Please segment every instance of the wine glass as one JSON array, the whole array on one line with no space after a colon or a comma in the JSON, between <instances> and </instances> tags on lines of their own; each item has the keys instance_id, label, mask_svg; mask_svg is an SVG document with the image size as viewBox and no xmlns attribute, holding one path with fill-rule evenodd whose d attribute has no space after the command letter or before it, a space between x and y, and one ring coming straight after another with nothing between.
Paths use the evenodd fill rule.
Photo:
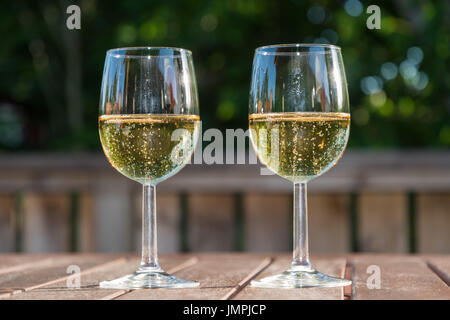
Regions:
<instances>
[{"instance_id":1,"label":"wine glass","mask_svg":"<svg viewBox=\"0 0 450 320\"><path fill-rule=\"evenodd\" d=\"M337 278L322 274L314 269L309 260L307 220L307 182L325 172L335 165L345 150L349 134L350 120L348 94L345 73L340 48L332 45L312 44L285 44L265 46L256 49L254 58L249 103L249 125L252 144L261 162L273 172L294 183L293 257L291 265L287 271L252 282L251 285L257 287L282 288L346 286L352 283L348 280Z\"/></svg>"},{"instance_id":2,"label":"wine glass","mask_svg":"<svg viewBox=\"0 0 450 320\"><path fill-rule=\"evenodd\" d=\"M99 287L132 289L141 288L184 288L198 286L198 282L178 278L163 271L158 262L157 251L157 238L155 192L155 185L180 171L190 159L196 145L199 132L200 123L197 88L191 52L184 49L164 47L133 47L108 50L106 57L100 99L99 134L104 153L112 166L125 176L143 185L142 261L136 272L114 280L101 282Z\"/></svg>"}]
</instances>

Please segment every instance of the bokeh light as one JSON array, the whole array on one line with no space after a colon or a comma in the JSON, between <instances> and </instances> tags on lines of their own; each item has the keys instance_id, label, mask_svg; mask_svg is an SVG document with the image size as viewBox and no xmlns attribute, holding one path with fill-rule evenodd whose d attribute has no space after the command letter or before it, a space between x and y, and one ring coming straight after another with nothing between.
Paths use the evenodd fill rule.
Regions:
<instances>
[{"instance_id":1,"label":"bokeh light","mask_svg":"<svg viewBox=\"0 0 450 320\"><path fill-rule=\"evenodd\" d=\"M234 115L236 110L235 104L231 101L225 101L221 103L220 103L217 109L217 118L221 121L225 122L228 121L233 118Z\"/></svg>"},{"instance_id":2,"label":"bokeh light","mask_svg":"<svg viewBox=\"0 0 450 320\"><path fill-rule=\"evenodd\" d=\"M321 38L323 38L327 39L329 43L333 44L337 44L339 40L339 36L338 36L337 32L332 29L325 29L321 34Z\"/></svg>"},{"instance_id":3,"label":"bokeh light","mask_svg":"<svg viewBox=\"0 0 450 320\"><path fill-rule=\"evenodd\" d=\"M314 24L321 24L325 21L326 15L325 9L319 6L312 6L307 12L307 16L310 22Z\"/></svg>"},{"instance_id":4,"label":"bokeh light","mask_svg":"<svg viewBox=\"0 0 450 320\"><path fill-rule=\"evenodd\" d=\"M410 47L407 51L407 59L416 65L421 63L423 59L424 55L422 49L416 46L414 47Z\"/></svg>"},{"instance_id":5,"label":"bokeh light","mask_svg":"<svg viewBox=\"0 0 450 320\"><path fill-rule=\"evenodd\" d=\"M214 14L210 14L210 13L203 16L200 21L201 28L205 31L210 32L214 31L217 28L218 24L218 19Z\"/></svg>"},{"instance_id":6,"label":"bokeh light","mask_svg":"<svg viewBox=\"0 0 450 320\"><path fill-rule=\"evenodd\" d=\"M344 5L344 8L347 13L348 14L353 17L355 17L360 16L363 11L363 6L361 2L357 0L347 0Z\"/></svg>"},{"instance_id":7,"label":"bokeh light","mask_svg":"<svg viewBox=\"0 0 450 320\"><path fill-rule=\"evenodd\" d=\"M424 72L419 72L411 81L410 85L415 89L420 91L421 90L425 89L428 84L429 80L428 75Z\"/></svg>"},{"instance_id":8,"label":"bokeh light","mask_svg":"<svg viewBox=\"0 0 450 320\"><path fill-rule=\"evenodd\" d=\"M244 128L248 126L247 117L248 90L251 77L252 59L256 46L293 42L335 44L342 48L355 129L350 136L349 147L391 146L396 147L444 147L447 134L443 127L450 127L450 84L449 67L450 51L445 2L407 2L413 13L412 17L396 3L385 2L378 4L381 9L381 30L368 30L366 9L371 3L360 0L318 1L291 0L282 3L268 0L245 0L197 2L175 0L149 3L84 1L82 8L82 30L65 32L58 13L66 13L61 2L36 6L4 3L3 23L5 30L14 30L3 35L3 45L0 49L0 69L5 75L0 83L0 104L8 103L15 107L12 114L8 108L0 110L2 120L18 117L19 121L4 121L3 128L12 128L10 123L22 123L23 141L5 138L13 129L0 138L0 150L71 150L100 151L96 123L99 89L106 50L114 47L151 46L183 47L192 51L197 79L203 128ZM82 124L78 127L71 127L73 111L70 107L71 89L81 99L78 115ZM78 44L69 50L68 43L78 37ZM377 127L382 127L386 135L380 135ZM73 68L77 71L70 76L69 68Z\"/></svg>"},{"instance_id":9,"label":"bokeh light","mask_svg":"<svg viewBox=\"0 0 450 320\"><path fill-rule=\"evenodd\" d=\"M400 73L404 80L410 80L412 79L417 75L418 71L417 67L411 60L407 59L407 60L402 61L400 65Z\"/></svg>"},{"instance_id":10,"label":"bokeh light","mask_svg":"<svg viewBox=\"0 0 450 320\"><path fill-rule=\"evenodd\" d=\"M369 99L372 105L376 107L380 107L384 105L387 99L386 94L383 90L382 90L377 91L377 92L370 94Z\"/></svg>"},{"instance_id":11,"label":"bokeh light","mask_svg":"<svg viewBox=\"0 0 450 320\"><path fill-rule=\"evenodd\" d=\"M361 89L366 95L375 93L379 91L383 88L383 82L381 78L377 76L369 76L361 79L360 84Z\"/></svg>"},{"instance_id":12,"label":"bokeh light","mask_svg":"<svg viewBox=\"0 0 450 320\"><path fill-rule=\"evenodd\" d=\"M387 63L383 63L381 67L380 72L384 79L388 80L392 80L396 78L398 74L398 68L395 63L389 62L385 62Z\"/></svg>"}]
</instances>

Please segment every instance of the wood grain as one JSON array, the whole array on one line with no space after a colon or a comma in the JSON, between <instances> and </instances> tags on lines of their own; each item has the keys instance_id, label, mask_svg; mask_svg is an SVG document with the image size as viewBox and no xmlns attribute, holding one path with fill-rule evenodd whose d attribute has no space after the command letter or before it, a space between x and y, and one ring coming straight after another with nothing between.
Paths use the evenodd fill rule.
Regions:
<instances>
[{"instance_id":1,"label":"wood grain","mask_svg":"<svg viewBox=\"0 0 450 320\"><path fill-rule=\"evenodd\" d=\"M24 194L24 241L25 251L33 253L58 252L65 252L69 251L70 245L70 225L70 198L68 194L47 194L31 192Z\"/></svg>"},{"instance_id":2,"label":"wood grain","mask_svg":"<svg viewBox=\"0 0 450 320\"><path fill-rule=\"evenodd\" d=\"M348 192L364 190L381 191L409 190L414 191L435 191L450 190L450 152L446 150L437 151L423 150L366 151L348 150L334 168L318 179L312 180L309 191L334 192ZM60 191L85 190L108 178L113 177L115 186L132 182L113 169L101 152L91 153L23 153L3 153L0 157L0 190L8 193L33 188L37 190ZM251 192L264 191L291 192L293 185L276 176L261 176L259 173L261 165L188 165L176 175L161 184L160 190L175 192L205 192Z\"/></svg>"},{"instance_id":3,"label":"wood grain","mask_svg":"<svg viewBox=\"0 0 450 320\"><path fill-rule=\"evenodd\" d=\"M429 257L426 257L427 264L429 268L441 278L441 280L445 282L449 287L450 285L450 256L433 256Z\"/></svg>"},{"instance_id":4,"label":"wood grain","mask_svg":"<svg viewBox=\"0 0 450 320\"><path fill-rule=\"evenodd\" d=\"M247 286L233 298L239 300L249 300L258 299L265 300L344 300L343 288L310 288L288 289L276 289L256 288ZM343 277L345 272L346 259L333 258L331 259L315 259L311 261L317 269L322 272L334 276ZM272 264L254 279L259 279L285 271L289 267L290 261L290 257L282 256L277 256Z\"/></svg>"},{"instance_id":5,"label":"wood grain","mask_svg":"<svg viewBox=\"0 0 450 320\"><path fill-rule=\"evenodd\" d=\"M359 238L359 249L363 252L381 252L392 253L390 252L400 253L408 251L408 231L407 208L407 198L405 193L365 193L359 194L358 202Z\"/></svg>"},{"instance_id":6,"label":"wood grain","mask_svg":"<svg viewBox=\"0 0 450 320\"><path fill-rule=\"evenodd\" d=\"M99 282L117 278L133 272L137 269L140 259L134 255L130 256L115 255L113 259L86 269L82 269L81 278L81 285L79 289L68 289L66 283L67 278L57 278L37 285L39 287L28 287L28 290L9 296L3 298L18 300L26 299L51 299L64 300L69 299L73 300L96 299L109 300L120 296L128 292L128 290L104 289L98 287ZM177 255L178 256L161 257L161 264L167 270L177 271L185 267L184 262L192 260L193 256ZM191 263L186 266L193 265Z\"/></svg>"},{"instance_id":7,"label":"wood grain","mask_svg":"<svg viewBox=\"0 0 450 320\"><path fill-rule=\"evenodd\" d=\"M195 252L214 251L231 251L233 243L232 233L235 204L235 200L232 194L212 193L197 193L190 194L188 202L189 220L188 224L189 232L189 246L190 250Z\"/></svg>"},{"instance_id":8,"label":"wood grain","mask_svg":"<svg viewBox=\"0 0 450 320\"><path fill-rule=\"evenodd\" d=\"M0 194L0 252L9 252L14 250L14 200L13 195L9 194Z\"/></svg>"},{"instance_id":9,"label":"wood grain","mask_svg":"<svg viewBox=\"0 0 450 320\"><path fill-rule=\"evenodd\" d=\"M347 261L344 274L344 278L348 280L353 281L354 275L354 268L353 261L347 259ZM354 284L352 283L353 284L343 287L344 300L352 300L353 298L354 293L353 292Z\"/></svg>"},{"instance_id":10,"label":"wood grain","mask_svg":"<svg viewBox=\"0 0 450 320\"><path fill-rule=\"evenodd\" d=\"M78 240L77 247L79 248L78 252L90 252L94 251L95 246L94 233L95 235L94 214L94 199L91 193L82 192L79 197L78 229L77 242Z\"/></svg>"},{"instance_id":11,"label":"wood grain","mask_svg":"<svg viewBox=\"0 0 450 320\"><path fill-rule=\"evenodd\" d=\"M228 254L200 255L198 255L199 262L193 266L176 273L178 277L200 281L200 287L191 289L169 290L136 290L120 297L117 299L143 299L147 300L162 299L168 299L185 300L196 299L215 300L220 299L225 296L263 262L266 256L262 255L254 255L242 254L242 255Z\"/></svg>"},{"instance_id":12,"label":"wood grain","mask_svg":"<svg viewBox=\"0 0 450 320\"><path fill-rule=\"evenodd\" d=\"M44 266L53 263L55 259L50 256L45 255L45 256L36 255L30 256L31 255L23 256L12 256L11 254L11 258L7 258L1 259L0 257L0 274L4 274L13 272L24 271L31 268L36 268ZM18 258L20 259L13 259Z\"/></svg>"},{"instance_id":13,"label":"wood grain","mask_svg":"<svg viewBox=\"0 0 450 320\"><path fill-rule=\"evenodd\" d=\"M450 253L450 193L439 193L433 194L427 193L417 194L417 230L418 252L423 253Z\"/></svg>"},{"instance_id":14,"label":"wood grain","mask_svg":"<svg viewBox=\"0 0 450 320\"><path fill-rule=\"evenodd\" d=\"M132 199L134 185L129 181L120 182L114 179L111 178L107 179L102 179L98 182L94 191L94 223L96 228L95 237L95 251L100 252L127 252L133 249L134 245L133 240L132 225L134 209Z\"/></svg>"},{"instance_id":15,"label":"wood grain","mask_svg":"<svg viewBox=\"0 0 450 320\"><path fill-rule=\"evenodd\" d=\"M116 260L118 258L107 255L96 255L86 254L84 255L62 255L52 256L48 259L44 259L41 263L36 263L25 270L18 269L1 275L0 280L0 288L4 290L11 290L15 293L23 291L27 291L51 284L58 279L64 282L69 275L68 271L68 267L74 265L79 267L82 273L87 269ZM8 295L3 295L2 297L8 297Z\"/></svg>"},{"instance_id":16,"label":"wood grain","mask_svg":"<svg viewBox=\"0 0 450 320\"><path fill-rule=\"evenodd\" d=\"M226 254L189 254L163 255L160 260L164 269L180 277L200 281L200 287L191 289L116 290L112 289L101 289L97 286L100 281L113 279L135 271L140 259L135 255L88 254L62 255L30 255L0 254L0 299L155 299L237 299L332 299L343 300L345 291L346 299L450 299L450 288L448 282L450 271L450 255L353 254L348 257L327 255L313 256L312 262L319 271L339 277L353 278L354 286L353 291L349 291L349 287L343 288L266 289L248 287L250 280L271 275L284 270L289 266L290 255L240 254ZM79 265L81 269L81 287L77 289L69 289L66 282L68 278L67 267L73 264ZM379 266L381 274L381 289L368 289L367 284L368 277L372 274L367 273L368 266Z\"/></svg>"},{"instance_id":17,"label":"wood grain","mask_svg":"<svg viewBox=\"0 0 450 320\"><path fill-rule=\"evenodd\" d=\"M0 273L2 272L1 270L7 269L13 267L13 268L21 265L24 264L32 263L39 260L50 257L46 254L21 254L7 253L3 253L1 254L0 255Z\"/></svg>"},{"instance_id":18,"label":"wood grain","mask_svg":"<svg viewBox=\"0 0 450 320\"><path fill-rule=\"evenodd\" d=\"M363 300L368 299L398 300L425 299L450 299L450 289L435 273L430 270L424 259L418 256L396 255L362 255L353 257L355 269L354 277L355 285L355 295L353 299ZM379 267L381 276L380 289L369 289L367 285L367 281L372 274L367 271L369 266L375 266Z\"/></svg>"},{"instance_id":19,"label":"wood grain","mask_svg":"<svg viewBox=\"0 0 450 320\"><path fill-rule=\"evenodd\" d=\"M350 251L349 226L349 196L340 194L320 194L310 193L308 196L308 220L309 230L308 234L310 239L310 249L313 254L332 253L345 253Z\"/></svg>"},{"instance_id":20,"label":"wood grain","mask_svg":"<svg viewBox=\"0 0 450 320\"><path fill-rule=\"evenodd\" d=\"M251 193L244 196L245 246L245 250L249 252L270 252L289 251L291 246L291 233L292 207L292 196L288 194L271 194Z\"/></svg>"},{"instance_id":21,"label":"wood grain","mask_svg":"<svg viewBox=\"0 0 450 320\"><path fill-rule=\"evenodd\" d=\"M269 257L267 257L243 279L235 286L223 296L222 295L221 300L229 300L233 298L251 282L254 278L271 264L274 260L273 258Z\"/></svg>"},{"instance_id":22,"label":"wood grain","mask_svg":"<svg viewBox=\"0 0 450 320\"><path fill-rule=\"evenodd\" d=\"M403 151L373 152L350 150L329 173L309 183L310 196L310 224L311 248L313 252L345 252L343 231L345 227L340 216L324 207L336 200L315 201L313 193L322 193L318 197L332 195L363 192L360 204L360 222L363 230L360 234L361 250L375 252L406 252L408 248L407 223L405 219L406 202L401 193L412 192L417 193L417 250L422 253L449 253L449 227L450 151ZM39 200L40 195L52 197L67 197L72 193L80 194L80 204L78 248L82 251L115 252L126 252L135 250L141 245L135 236L140 234L139 226L133 226L136 212L141 213L133 205L133 192L140 186L113 170L102 153L51 153L5 154L0 155L0 193L7 198L12 194L23 193L25 202L28 194L35 198L27 208L27 212L36 212L37 217L27 220L26 245L30 245L33 252L58 252L65 250L67 242L59 240L66 237L65 214L57 214L54 220L51 212L45 211L47 200ZM190 236L194 246L190 249L204 251L218 250L223 251L233 248L231 224L235 209L233 202L229 200L235 194L291 194L292 184L276 176L261 176L259 165L189 165L175 176L158 186L158 195L186 193L189 198L190 193L220 195L201 216L213 215L218 212L219 218L208 217L190 221L195 234ZM10 199L0 201L0 251L13 250L9 215ZM164 217L168 218L168 227L176 216L161 214L160 248L162 252L174 252L180 243L176 239L179 234L177 229L165 227ZM280 239L269 238L267 250L281 250L281 243L286 243L286 234L281 234ZM220 240L208 240L201 230L208 230ZM53 206L55 212L67 210L56 199ZM266 227L245 227L259 234ZM273 222L278 229L285 223L283 218ZM251 251L262 251L257 240L255 246L250 245ZM338 200L335 207L341 210L346 204ZM46 230L54 223L54 230ZM331 219L336 226L326 223ZM170 202L168 212L173 213ZM46 222L35 223L33 219ZM209 221L214 225L209 229ZM364 199L364 193L370 197Z\"/></svg>"}]
</instances>

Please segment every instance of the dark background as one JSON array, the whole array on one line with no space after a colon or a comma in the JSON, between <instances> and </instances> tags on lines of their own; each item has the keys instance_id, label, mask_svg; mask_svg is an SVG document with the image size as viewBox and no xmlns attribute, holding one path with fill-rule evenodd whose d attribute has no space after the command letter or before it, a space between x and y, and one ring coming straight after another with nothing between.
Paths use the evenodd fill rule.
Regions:
<instances>
[{"instance_id":1,"label":"dark background","mask_svg":"<svg viewBox=\"0 0 450 320\"><path fill-rule=\"evenodd\" d=\"M171 46L187 48L193 51L199 89L201 116L204 128L247 128L248 94L254 48L262 45L298 42L332 43L341 46L348 79L352 111L352 130L349 146L355 148L448 148L450 144L450 52L449 48L450 20L450 1L379 1L382 19L380 30L369 30L366 26L367 15L366 8L375 1L281 1L257 0L201 1L88 1L12 1L2 4L0 19L2 42L0 50L0 151L38 150L43 151L89 151L100 150L97 128L98 101L105 53L109 48L131 46ZM75 3L81 7L81 30L68 30L66 26L66 7Z\"/></svg>"}]
</instances>

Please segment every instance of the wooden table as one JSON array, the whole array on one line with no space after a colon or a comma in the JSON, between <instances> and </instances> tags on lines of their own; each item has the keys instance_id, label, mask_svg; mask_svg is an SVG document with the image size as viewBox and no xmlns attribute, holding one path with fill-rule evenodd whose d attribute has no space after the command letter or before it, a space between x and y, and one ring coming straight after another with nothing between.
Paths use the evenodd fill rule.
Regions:
<instances>
[{"instance_id":1,"label":"wooden table","mask_svg":"<svg viewBox=\"0 0 450 320\"><path fill-rule=\"evenodd\" d=\"M118 299L251 299L334 299L338 300L357 299L450 299L450 255L410 255L364 254L313 256L312 261L319 270L330 275L345 277L353 280L353 285L341 288L269 289L253 288L248 285L252 279L263 277L286 269L291 257L286 254L240 254L236 253L214 254L193 254L162 255L160 261L165 270L184 278L197 280L201 283L199 288L190 289L115 290L98 288L99 280L112 279L133 272L139 263L139 258L135 255L89 254L31 255L6 254L0 255L0 299L99 299L103 300ZM371 275L367 270L369 266L376 266L368 270L375 270L379 267L381 283L380 289L369 289L366 282ZM80 270L80 288L68 288L67 283L76 284L75 278L68 273L69 266L78 266Z\"/></svg>"}]
</instances>

